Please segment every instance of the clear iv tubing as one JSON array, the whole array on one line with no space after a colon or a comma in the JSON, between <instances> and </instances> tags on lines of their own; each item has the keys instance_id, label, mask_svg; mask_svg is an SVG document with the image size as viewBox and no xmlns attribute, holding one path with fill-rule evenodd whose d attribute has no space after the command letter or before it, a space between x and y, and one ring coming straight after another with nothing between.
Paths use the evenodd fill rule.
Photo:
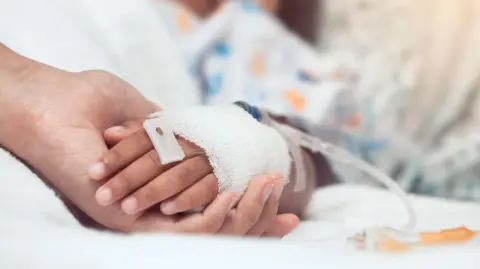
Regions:
<instances>
[{"instance_id":1,"label":"clear iv tubing","mask_svg":"<svg viewBox=\"0 0 480 269\"><path fill-rule=\"evenodd\" d=\"M415 211L406 194L402 188L391 178L373 166L360 160L344 150L331 144L325 142L316 137L304 133L289 126L275 122L266 112L242 102L236 102L235 104L241 107L259 121L270 126L278 131L283 135L294 141L300 146L307 148L315 152L321 153L337 161L350 165L352 165L371 176L389 189L397 194L406 208L409 219L404 228L407 230L413 230L417 221Z\"/></svg>"}]
</instances>

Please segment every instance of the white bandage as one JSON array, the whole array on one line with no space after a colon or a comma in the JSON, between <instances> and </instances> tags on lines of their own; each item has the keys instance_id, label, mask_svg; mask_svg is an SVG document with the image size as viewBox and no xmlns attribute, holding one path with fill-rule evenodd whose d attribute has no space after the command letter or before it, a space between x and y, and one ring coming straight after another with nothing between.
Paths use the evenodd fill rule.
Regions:
<instances>
[{"instance_id":1,"label":"white bandage","mask_svg":"<svg viewBox=\"0 0 480 269\"><path fill-rule=\"evenodd\" d=\"M255 176L268 173L277 173L283 175L287 184L291 163L288 146L281 135L274 129L258 122L242 109L234 105L224 105L222 106L207 106L195 107L179 110L170 110L159 113L156 117L146 121L144 125L147 130L153 130L157 127L163 128L168 125L166 129L170 129L177 135L201 147L205 152L219 182L219 192L227 190L234 191L239 197L243 194L251 179ZM162 142L158 142L159 148L156 147L161 159L162 155ZM174 155L168 155L168 159L172 159ZM181 153L178 158L182 158Z\"/></svg>"}]
</instances>

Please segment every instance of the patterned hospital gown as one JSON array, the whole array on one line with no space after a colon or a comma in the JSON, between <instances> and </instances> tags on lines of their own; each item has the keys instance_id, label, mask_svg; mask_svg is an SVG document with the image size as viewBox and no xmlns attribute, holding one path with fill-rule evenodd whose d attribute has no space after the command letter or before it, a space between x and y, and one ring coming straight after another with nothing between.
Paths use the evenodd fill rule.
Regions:
<instances>
[{"instance_id":1,"label":"patterned hospital gown","mask_svg":"<svg viewBox=\"0 0 480 269\"><path fill-rule=\"evenodd\" d=\"M447 88L437 89L445 82L441 72L434 73L433 63L422 65L426 52L418 49L425 39L432 43L436 36L425 38L425 33L438 33L438 29L428 23L435 18L424 16L431 7L424 0L423 6L414 1L332 0L326 2L323 43L316 50L285 30L276 19L249 1L238 1L234 4L227 4L205 21L199 20L187 10L175 4L164 3L162 18L166 21L185 56L185 64L203 91L205 104L225 103L241 100L296 119L311 133L343 147L361 159L374 164L397 180L403 188L411 192L461 199L480 199L480 167L479 169L480 137L472 127L480 120L480 105L476 81L480 74L469 77L452 77L451 88L461 88L463 95ZM332 162L339 179L345 181L363 180L365 176L356 169ZM456 5L457 17L438 10L449 10L448 1L436 8L438 16L451 17L453 22L461 25L458 18L471 7ZM478 27L470 27L463 38L467 40L477 34ZM465 55L460 60L472 65L466 58L480 56L475 49L471 55ZM461 106L468 101L469 111ZM477 18L470 25L480 25ZM440 106L449 109L438 113ZM463 85L456 85L456 80L464 81ZM442 61L434 63L442 67ZM422 74L422 68L430 71ZM479 9L479 4L472 6Z\"/></svg>"}]
</instances>

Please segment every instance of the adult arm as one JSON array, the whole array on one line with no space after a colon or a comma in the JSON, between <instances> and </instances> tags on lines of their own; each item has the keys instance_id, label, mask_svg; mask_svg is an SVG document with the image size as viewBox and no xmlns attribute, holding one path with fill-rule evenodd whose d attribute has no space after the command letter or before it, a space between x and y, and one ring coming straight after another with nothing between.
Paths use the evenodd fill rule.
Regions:
<instances>
[{"instance_id":1,"label":"adult arm","mask_svg":"<svg viewBox=\"0 0 480 269\"><path fill-rule=\"evenodd\" d=\"M97 187L87 176L86 172L90 164L107 149L99 131L121 122L121 118L138 118L146 115L154 110L154 106L129 85L103 72L70 73L50 67L19 55L0 43L0 124L5 127L0 130L0 145L8 150L36 171L39 176L70 202L86 213L105 226L121 229L131 227L135 219L123 215L118 207L100 208L91 197ZM128 100L136 100L125 109ZM113 105L108 101L117 101L119 105ZM115 94L124 98L113 98Z\"/></svg>"}]
</instances>

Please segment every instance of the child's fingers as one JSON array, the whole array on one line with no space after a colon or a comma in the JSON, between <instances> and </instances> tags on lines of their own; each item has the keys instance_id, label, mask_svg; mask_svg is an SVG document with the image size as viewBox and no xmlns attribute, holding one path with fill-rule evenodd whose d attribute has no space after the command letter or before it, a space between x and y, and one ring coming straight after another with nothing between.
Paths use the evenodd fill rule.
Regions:
<instances>
[{"instance_id":1,"label":"child's fingers","mask_svg":"<svg viewBox=\"0 0 480 269\"><path fill-rule=\"evenodd\" d=\"M282 237L290 233L291 232L300 224L300 220L296 215L292 214L280 214L282 215L277 215L277 216L274 221L267 229L263 235L269 237Z\"/></svg>"},{"instance_id":2,"label":"child's fingers","mask_svg":"<svg viewBox=\"0 0 480 269\"><path fill-rule=\"evenodd\" d=\"M253 226L247 234L254 236L259 236L263 234L266 230L268 226L272 223L277 214L280 200L280 196L282 192L284 185L284 179L275 180L273 192L268 199L264 207L262 214L255 225Z\"/></svg>"},{"instance_id":3,"label":"child's fingers","mask_svg":"<svg viewBox=\"0 0 480 269\"><path fill-rule=\"evenodd\" d=\"M261 176L254 179L249 185L245 193L239 202L234 212L228 216L223 227L221 228L220 232L221 234L236 235L245 235L257 222L262 214L265 205L273 190L273 184L275 177L271 176Z\"/></svg>"},{"instance_id":4,"label":"child's fingers","mask_svg":"<svg viewBox=\"0 0 480 269\"><path fill-rule=\"evenodd\" d=\"M107 144L111 147L115 145L120 142L120 141L133 134L139 130L143 128L143 121L141 120L136 120L134 121L128 121L124 123L121 125L112 127L104 131L104 138Z\"/></svg>"},{"instance_id":5,"label":"child's fingers","mask_svg":"<svg viewBox=\"0 0 480 269\"><path fill-rule=\"evenodd\" d=\"M177 229L182 232L199 233L215 234L222 226L228 213L232 208L235 205L236 197L235 193L228 191L221 194L201 213L196 213L185 218L177 222Z\"/></svg>"},{"instance_id":6,"label":"child's fingers","mask_svg":"<svg viewBox=\"0 0 480 269\"><path fill-rule=\"evenodd\" d=\"M153 149L135 161L110 179L101 187L96 191L96 199L99 204L105 206L113 203L125 197L129 194L147 183L163 172L171 167L173 165L162 166L160 162L157 152Z\"/></svg>"},{"instance_id":7,"label":"child's fingers","mask_svg":"<svg viewBox=\"0 0 480 269\"><path fill-rule=\"evenodd\" d=\"M143 129L138 131L134 135L127 137L110 150L105 153L100 159L100 161L95 164L90 168L89 173L90 178L97 180L101 180L110 175L125 167L130 163L142 156L153 148L153 146L146 132Z\"/></svg>"},{"instance_id":8,"label":"child's fingers","mask_svg":"<svg viewBox=\"0 0 480 269\"><path fill-rule=\"evenodd\" d=\"M208 162L205 156L197 156L180 163L167 171L166 171L130 196L122 202L122 208L126 214L134 214L142 210L146 209L175 195L189 187L213 171Z\"/></svg>"},{"instance_id":9,"label":"child's fingers","mask_svg":"<svg viewBox=\"0 0 480 269\"><path fill-rule=\"evenodd\" d=\"M218 194L218 180L214 174L209 174L193 185L187 189L176 196L161 203L160 207L162 212L167 215L172 215L180 212L184 212L190 210L203 207L213 201Z\"/></svg>"}]
</instances>

